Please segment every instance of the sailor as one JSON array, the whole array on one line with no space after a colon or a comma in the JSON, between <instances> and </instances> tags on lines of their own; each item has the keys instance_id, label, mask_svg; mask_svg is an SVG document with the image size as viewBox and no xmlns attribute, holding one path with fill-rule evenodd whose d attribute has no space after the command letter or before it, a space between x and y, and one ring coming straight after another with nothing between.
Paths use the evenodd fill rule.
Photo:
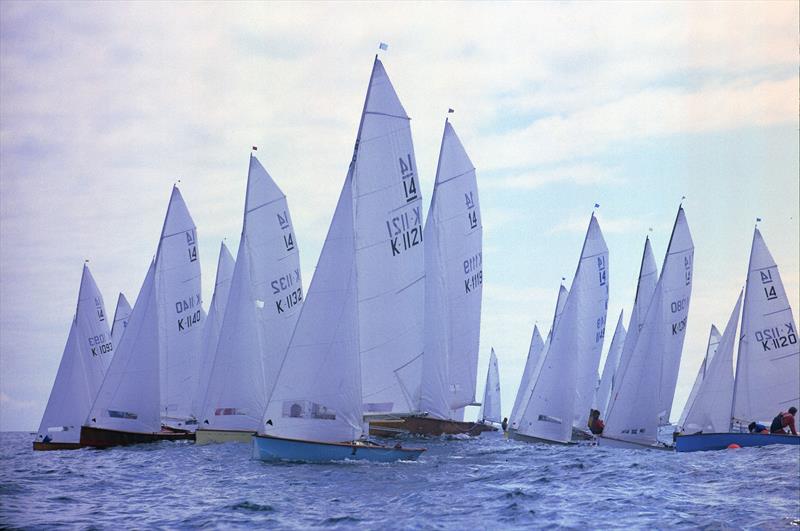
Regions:
<instances>
[{"instance_id":1,"label":"sailor","mask_svg":"<svg viewBox=\"0 0 800 531\"><path fill-rule=\"evenodd\" d=\"M755 422L751 422L748 426L749 433L764 434L769 434L767 427L762 424Z\"/></svg>"},{"instance_id":2,"label":"sailor","mask_svg":"<svg viewBox=\"0 0 800 531\"><path fill-rule=\"evenodd\" d=\"M506 417L504 417L501 423L501 426L504 432L507 431L508 425L508 418Z\"/></svg>"},{"instance_id":3,"label":"sailor","mask_svg":"<svg viewBox=\"0 0 800 531\"><path fill-rule=\"evenodd\" d=\"M604 427L604 422L600 418L600 410L592 409L589 416L588 426L592 434L599 435L603 433Z\"/></svg>"},{"instance_id":4,"label":"sailor","mask_svg":"<svg viewBox=\"0 0 800 531\"><path fill-rule=\"evenodd\" d=\"M780 412L773 420L770 427L770 432L774 434L783 434L787 433L784 428L788 427L793 435L798 435L795 426L795 420L794 416L797 412L797 408L793 406L788 409L788 412Z\"/></svg>"}]
</instances>

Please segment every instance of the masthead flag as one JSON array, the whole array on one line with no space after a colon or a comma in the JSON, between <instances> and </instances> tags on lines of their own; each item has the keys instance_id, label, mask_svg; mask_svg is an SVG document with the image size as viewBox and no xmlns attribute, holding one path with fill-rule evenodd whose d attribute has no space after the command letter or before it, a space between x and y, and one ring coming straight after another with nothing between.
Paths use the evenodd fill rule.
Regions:
<instances>
[{"instance_id":1,"label":"masthead flag","mask_svg":"<svg viewBox=\"0 0 800 531\"><path fill-rule=\"evenodd\" d=\"M380 42L379 47L380 50L388 50L388 44L384 43L385 42Z\"/></svg>"}]
</instances>

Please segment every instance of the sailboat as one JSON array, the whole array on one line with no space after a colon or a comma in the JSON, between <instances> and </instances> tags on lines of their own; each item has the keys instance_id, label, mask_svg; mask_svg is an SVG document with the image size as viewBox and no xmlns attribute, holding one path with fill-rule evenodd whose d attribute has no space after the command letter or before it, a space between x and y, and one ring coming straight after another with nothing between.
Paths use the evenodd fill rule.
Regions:
<instances>
[{"instance_id":1,"label":"sailboat","mask_svg":"<svg viewBox=\"0 0 800 531\"><path fill-rule=\"evenodd\" d=\"M499 424L502 422L498 360L492 347L488 367L483 399L479 415L479 422L486 424L490 423Z\"/></svg>"},{"instance_id":2,"label":"sailboat","mask_svg":"<svg viewBox=\"0 0 800 531\"><path fill-rule=\"evenodd\" d=\"M614 334L607 355L602 374L596 393L593 408L602 412L607 410L608 403L613 389L614 377L618 366L626 335L626 330L623 324L623 311L621 311L616 325Z\"/></svg>"},{"instance_id":3,"label":"sailboat","mask_svg":"<svg viewBox=\"0 0 800 531\"><path fill-rule=\"evenodd\" d=\"M480 325L483 271L482 266L482 226L475 169L449 120L445 120L434 189L424 230L425 294L424 350L419 398L412 414L405 414L401 411L380 417L370 416L370 430L372 435L389 436L400 433L434 436L445 434L467 434L473 436L496 429L486 424L463 421L463 414L456 417L455 411L475 402ZM408 263L416 273L418 264L410 258Z\"/></svg>"},{"instance_id":4,"label":"sailboat","mask_svg":"<svg viewBox=\"0 0 800 531\"><path fill-rule=\"evenodd\" d=\"M692 410L697 394L706 378L707 370L711 360L715 354L719 345L722 336L716 326L712 324L706 349L706 353L696 376L694 383L684 407L683 411L676 427L678 432L686 431L689 426L686 421L689 414Z\"/></svg>"},{"instance_id":5,"label":"sailboat","mask_svg":"<svg viewBox=\"0 0 800 531\"><path fill-rule=\"evenodd\" d=\"M303 294L298 245L286 197L254 154L250 154L242 233L228 299L199 420L201 425L197 431L197 443L238 441L250 443L251 436L258 431L271 389L303 303Z\"/></svg>"},{"instance_id":6,"label":"sailboat","mask_svg":"<svg viewBox=\"0 0 800 531\"><path fill-rule=\"evenodd\" d=\"M532 375L538 363L544 348L544 341L543 341L537 325L534 326L533 332L526 361L523 372L509 420L509 429L515 428L519 410L526 396L526 389L531 381Z\"/></svg>"},{"instance_id":7,"label":"sailboat","mask_svg":"<svg viewBox=\"0 0 800 531\"><path fill-rule=\"evenodd\" d=\"M727 327L717 352L710 362L711 368L694 404L703 423L701 427L712 432L676 436L676 450L682 452L723 449L734 443L742 447L776 444L800 445L800 437L786 434L741 433L751 421L759 421L769 425L769 419L793 406L800 407L800 351L798 347L796 322L776 264L757 226L754 231L741 319L741 327L735 375L732 387L729 383L729 361L723 356L729 348L732 357L733 337L729 345L725 343ZM707 409L718 415L720 410L731 412L727 419L715 416L710 423L701 412Z\"/></svg>"},{"instance_id":8,"label":"sailboat","mask_svg":"<svg viewBox=\"0 0 800 531\"><path fill-rule=\"evenodd\" d=\"M80 449L80 427L88 413L95 395L100 387L108 362L114 350L106 317L103 299L87 265L83 266L76 310L53 387L33 446L34 450Z\"/></svg>"},{"instance_id":9,"label":"sailboat","mask_svg":"<svg viewBox=\"0 0 800 531\"><path fill-rule=\"evenodd\" d=\"M190 408L195 355L205 315L201 305L200 270L196 229L179 189L175 186L172 191L155 259L151 263L123 335L81 431L80 446L106 447L164 440L195 439L184 416Z\"/></svg>"},{"instance_id":10,"label":"sailboat","mask_svg":"<svg viewBox=\"0 0 800 531\"><path fill-rule=\"evenodd\" d=\"M230 252L223 241L220 246L214 289L205 324L203 328L202 347L200 359L200 370L196 389L194 394L192 411L201 412L211 376L212 369L217 348L223 319L228 300L232 278L235 266L235 262Z\"/></svg>"},{"instance_id":11,"label":"sailboat","mask_svg":"<svg viewBox=\"0 0 800 531\"><path fill-rule=\"evenodd\" d=\"M608 250L596 218L592 213L575 275L561 316L555 326L550 344L532 389L531 395L516 430L509 433L509 437L526 442L541 442L559 444L569 444L572 439L573 423L584 415L575 409L584 407L586 395L591 400L597 378L596 374L599 363L599 351L602 347L608 298ZM586 401L587 417L590 404Z\"/></svg>"},{"instance_id":12,"label":"sailboat","mask_svg":"<svg viewBox=\"0 0 800 531\"><path fill-rule=\"evenodd\" d=\"M126 327L132 310L130 305L123 293L119 293L112 326L111 329L111 339L118 343Z\"/></svg>"},{"instance_id":13,"label":"sailboat","mask_svg":"<svg viewBox=\"0 0 800 531\"><path fill-rule=\"evenodd\" d=\"M345 459L379 461L415 459L425 450L383 446L367 441L368 428L364 422L364 410L371 408L367 391L367 371L382 353L389 368L398 361L396 341L405 348L419 346L415 352L422 354L417 336L422 299L412 294L423 285L421 251L422 232L419 200L409 121L380 60L375 57L352 159L307 296L272 389L259 434L253 438L253 457L264 460L294 460L315 462ZM375 409L393 411L402 405L389 402ZM393 399L400 383L392 391L373 395ZM372 358L369 364L362 361L365 356Z\"/></svg>"},{"instance_id":14,"label":"sailboat","mask_svg":"<svg viewBox=\"0 0 800 531\"><path fill-rule=\"evenodd\" d=\"M562 284L559 288L553 320L546 339L538 352L534 357L530 355L535 352L535 341L537 330L534 326L534 333L529 351L529 355L518 390L514 408L510 418L508 432L515 431L518 427L522 414L526 408L546 354L549 348L554 328L562 313L569 292Z\"/></svg>"},{"instance_id":15,"label":"sailboat","mask_svg":"<svg viewBox=\"0 0 800 531\"><path fill-rule=\"evenodd\" d=\"M683 207L679 207L661 273L652 295L640 330L630 325L617 374L615 388L606 418L604 433L596 438L599 445L633 449L666 448L657 441L658 427L667 423L677 380L677 373L685 335L692 284L694 247ZM633 318L639 311L635 308Z\"/></svg>"}]
</instances>

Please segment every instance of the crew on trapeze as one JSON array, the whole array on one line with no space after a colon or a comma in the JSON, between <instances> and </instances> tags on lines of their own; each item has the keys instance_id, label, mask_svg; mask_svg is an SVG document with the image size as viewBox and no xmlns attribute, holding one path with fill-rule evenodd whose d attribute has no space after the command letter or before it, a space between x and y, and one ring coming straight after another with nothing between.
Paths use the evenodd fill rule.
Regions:
<instances>
[{"instance_id":1,"label":"crew on trapeze","mask_svg":"<svg viewBox=\"0 0 800 531\"><path fill-rule=\"evenodd\" d=\"M780 412L772 421L770 428L770 433L777 434L788 434L785 428L789 428L791 434L798 435L795 426L795 415L797 412L797 408L793 406L788 409L788 412Z\"/></svg>"},{"instance_id":2,"label":"crew on trapeze","mask_svg":"<svg viewBox=\"0 0 800 531\"><path fill-rule=\"evenodd\" d=\"M591 409L589 418L588 422L588 426L592 434L599 435L603 433L604 427L604 422L600 418L600 411L595 409Z\"/></svg>"}]
</instances>

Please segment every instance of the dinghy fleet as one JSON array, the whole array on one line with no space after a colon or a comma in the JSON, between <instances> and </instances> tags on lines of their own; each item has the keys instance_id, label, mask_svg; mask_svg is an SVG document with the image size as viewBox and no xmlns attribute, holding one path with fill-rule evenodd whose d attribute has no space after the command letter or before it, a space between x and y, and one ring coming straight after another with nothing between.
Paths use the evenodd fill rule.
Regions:
<instances>
[{"instance_id":1,"label":"dinghy fleet","mask_svg":"<svg viewBox=\"0 0 800 531\"><path fill-rule=\"evenodd\" d=\"M223 241L220 247L213 297L206 313L202 298L197 229L178 188L173 187L157 248L132 309L120 293L112 321L107 318L102 296L84 263L76 310L51 394L33 445L35 450L99 448L167 440L194 440L198 444L239 441L251 444L254 459L324 461L347 459L382 461L416 459L425 450L369 438L480 434L501 425L498 361L492 349L482 402L475 403L483 281L482 222L475 169L450 120L445 120L432 198L423 223L421 190L408 117L379 58L375 57L352 155L310 287L303 289L298 243L287 198L253 152L250 157L240 243L235 260ZM572 283L559 287L554 316L545 338L536 325L506 431L509 438L524 442L688 451L724 448L730 445L799 444L799 437L745 433L743 428L753 421L767 422L776 414L800 403L800 362L795 321L775 263L756 227L746 285L722 333L712 326L707 352L678 425L674 445L658 440L659 429L669 424L686 329L692 288L694 246L683 206L679 208L660 273L647 237L645 241L636 292L627 328L620 313L600 377L598 371L604 345L609 293L609 252L597 217L592 212ZM466 406L481 405L477 423L463 421ZM602 413L606 425L599 430L589 428ZM738 339L735 375L732 355Z\"/></svg>"}]
</instances>

